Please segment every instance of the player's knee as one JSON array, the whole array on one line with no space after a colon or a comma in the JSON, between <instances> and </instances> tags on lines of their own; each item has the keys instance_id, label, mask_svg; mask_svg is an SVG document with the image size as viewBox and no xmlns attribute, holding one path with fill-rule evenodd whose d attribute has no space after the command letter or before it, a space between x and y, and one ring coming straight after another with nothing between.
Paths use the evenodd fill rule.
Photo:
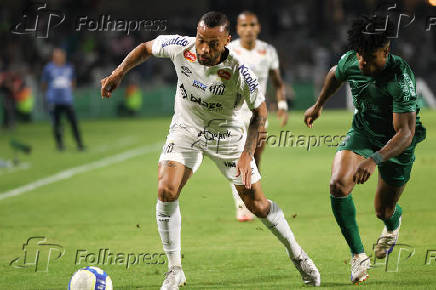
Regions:
<instances>
[{"instance_id":1,"label":"player's knee","mask_svg":"<svg viewBox=\"0 0 436 290\"><path fill-rule=\"evenodd\" d=\"M381 220L385 220L388 219L392 216L394 209L389 207L376 207L375 209L377 218Z\"/></svg>"},{"instance_id":2,"label":"player's knee","mask_svg":"<svg viewBox=\"0 0 436 290\"><path fill-rule=\"evenodd\" d=\"M254 203L254 207L253 210L251 210L254 215L259 218L266 218L269 212L270 205L268 201L264 200L266 201L257 201Z\"/></svg>"},{"instance_id":3,"label":"player's knee","mask_svg":"<svg viewBox=\"0 0 436 290\"><path fill-rule=\"evenodd\" d=\"M159 200L167 202L171 202L177 200L178 196L178 191L176 186L166 183L160 183L158 187L158 194Z\"/></svg>"},{"instance_id":4,"label":"player's knee","mask_svg":"<svg viewBox=\"0 0 436 290\"><path fill-rule=\"evenodd\" d=\"M345 184L344 180L343 180L340 178L332 178L330 182L330 194L336 197L343 197L348 195L349 194L349 190L347 190L347 186Z\"/></svg>"}]
</instances>

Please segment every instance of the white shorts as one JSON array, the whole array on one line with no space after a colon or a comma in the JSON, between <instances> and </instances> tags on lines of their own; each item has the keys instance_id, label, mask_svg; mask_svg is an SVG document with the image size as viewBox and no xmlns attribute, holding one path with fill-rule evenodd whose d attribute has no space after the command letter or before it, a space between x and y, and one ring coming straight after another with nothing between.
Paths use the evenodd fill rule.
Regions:
<instances>
[{"instance_id":1,"label":"white shorts","mask_svg":"<svg viewBox=\"0 0 436 290\"><path fill-rule=\"evenodd\" d=\"M237 142L226 142L226 140L220 140L219 144L214 140L206 140L203 134L201 137L195 130L177 127L171 129L162 150L159 161L175 161L181 163L196 172L202 162L204 155L208 156L216 165L224 176L231 182L236 185L243 185L241 176L236 177L237 172L236 165L243 150L245 138L243 138ZM253 158L251 161L251 183L253 184L261 179L260 174Z\"/></svg>"}]
</instances>

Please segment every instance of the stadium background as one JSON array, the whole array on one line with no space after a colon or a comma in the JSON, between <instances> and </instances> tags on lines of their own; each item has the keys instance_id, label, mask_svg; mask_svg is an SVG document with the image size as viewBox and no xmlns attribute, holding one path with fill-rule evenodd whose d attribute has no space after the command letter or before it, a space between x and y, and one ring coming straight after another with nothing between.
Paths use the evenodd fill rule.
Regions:
<instances>
[{"instance_id":1,"label":"stadium background","mask_svg":"<svg viewBox=\"0 0 436 290\"><path fill-rule=\"evenodd\" d=\"M65 22L50 30L48 38L36 38L32 35L15 35L10 33L10 28L22 20L24 9L29 6L23 1L4 0L0 16L0 37L2 44L0 48L0 72L11 72L24 80L34 99L32 114L35 120L48 119L39 85L43 66L50 60L52 47L58 46L66 49L69 61L75 66L77 79L76 107L80 117L115 117L118 103L123 102L124 90L118 90L113 101L102 106L99 99L92 97L98 94L99 81L116 67L130 50L140 43L156 37L159 33L187 35L194 35L198 16L209 10L224 11L232 21L232 37L237 38L234 27L237 14L243 10L253 10L258 16L263 29L259 38L271 43L277 48L280 59L280 68L285 82L295 90L295 94L288 88L288 98L293 98L294 109L304 110L313 100L322 84L324 74L336 62L346 48L346 31L352 19L381 5L382 1L311 0L299 1L274 1L274 5L266 1L174 1L169 5L167 1L149 2L139 1L48 1L48 8L65 13ZM424 80L432 91L436 91L436 83L429 80L435 79L436 45L435 32L425 32L427 17L436 14L436 9L424 0L397 1L397 6L417 15L415 21L406 28L409 18L403 18L400 24L400 37L392 42L392 51L401 56L410 64L418 78ZM172 99L176 77L172 68L166 61L152 60L133 70L124 83L124 87L129 83L139 86L143 100L139 110L139 116L170 115L172 111ZM76 31L80 17L98 20L100 15L110 15L112 19L133 20L166 20L165 31L154 32L142 30L128 33L124 31ZM346 106L344 89L327 106L333 108L342 108ZM269 102L274 104L273 92L269 91ZM395 14L390 14L391 20L395 21ZM40 22L48 20L41 17Z\"/></svg>"},{"instance_id":2,"label":"stadium background","mask_svg":"<svg viewBox=\"0 0 436 290\"><path fill-rule=\"evenodd\" d=\"M352 116L345 87L327 104L329 109L309 133L302 123L302 111L314 101L325 74L345 50L347 29L354 16L369 12L384 1L325 0L263 1L200 1L47 1L47 8L65 13L65 22L49 31L49 38L37 38L34 34L18 35L10 33L11 27L23 20L23 12L30 2L2 0L0 6L0 76L12 75L23 88L13 97L17 101L28 98L32 100L31 123L18 122L15 127L0 130L0 289L63 289L72 273L80 266L73 263L77 248L92 251L107 247L113 252L162 252L154 217L157 158L168 128L172 112L176 76L169 60L152 59L131 72L110 100L100 100L100 79L109 74L136 45L160 34L194 35L197 19L208 10L225 11L232 23L232 37L237 38L234 26L237 13L249 9L258 15L262 28L259 38L273 44L278 50L282 75L288 87L287 98L293 98L289 124L281 129L274 114L276 107L273 91L269 90L270 132L278 135L281 130L289 130L296 135L342 135L348 130ZM182 196L182 240L185 270L191 289L293 289L301 286L299 277L288 264L278 242L260 229L259 222L243 225L236 222L229 186L207 159ZM393 41L392 52L401 56L409 63L425 89L420 101L423 107L422 119L428 131L428 139L419 146L411 182L401 200L408 219L400 240L416 249L415 257L408 262L402 260L399 273L386 273L382 265L372 271L367 289L434 288L434 264L425 266L427 250L435 249L436 230L431 223L436 217L434 210L435 138L436 113L431 109L436 101L430 92L436 92L436 27L430 32L425 31L427 16L436 16L432 1L409 0L396 2L398 6L416 14L415 22L406 27L401 24L399 38ZM334 148L322 146L308 150L304 147L267 148L262 167L263 180L268 196L280 203L299 240L319 265L325 286L333 289L348 286L347 249L332 216L328 201L328 179ZM40 89L41 70L51 57L51 49L56 46L66 48L68 61L76 68L75 106L88 151L80 153L72 149L68 125L65 129L68 151L61 153L55 151L46 103ZM35 272L34 268L20 269L11 266L11 261L23 253L22 245L29 237L43 235L51 242L61 244L66 251L62 260L53 261L47 273ZM77 17L87 16L96 19L102 14L111 15L112 19L139 20L166 20L166 30L162 32L146 32L75 31ZM160 285L166 265L125 268L118 265L97 265L108 271L118 289L144 288L155 289ZM374 215L371 202L377 178L372 178L367 185L359 186L354 193L366 249L379 234L381 225ZM136 118L120 118L119 105L125 101L128 84L136 89L141 99ZM32 154L26 155L18 144L32 146ZM38 185L33 189L25 188L25 194L13 195L29 185ZM0 89L0 99L11 98ZM99 167L108 157L111 165ZM11 166L14 157L21 162Z\"/></svg>"}]
</instances>

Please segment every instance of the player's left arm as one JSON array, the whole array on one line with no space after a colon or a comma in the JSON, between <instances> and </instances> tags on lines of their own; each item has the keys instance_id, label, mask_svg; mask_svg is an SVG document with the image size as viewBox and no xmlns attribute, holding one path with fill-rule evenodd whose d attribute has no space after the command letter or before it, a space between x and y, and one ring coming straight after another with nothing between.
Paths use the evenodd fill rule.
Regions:
<instances>
[{"instance_id":1,"label":"player's left arm","mask_svg":"<svg viewBox=\"0 0 436 290\"><path fill-rule=\"evenodd\" d=\"M250 189L251 187L251 161L254 157L254 153L257 145L258 145L258 138L259 132L263 132L265 129L265 125L267 118L267 108L264 100L259 106L252 111L253 114L248 128L248 132L245 144L244 149L239 159L237 166L237 176L242 175L242 180L245 186L245 188Z\"/></svg>"},{"instance_id":2,"label":"player's left arm","mask_svg":"<svg viewBox=\"0 0 436 290\"><path fill-rule=\"evenodd\" d=\"M271 78L272 83L276 90L276 94L278 105L278 111L277 115L280 120L281 118L281 124L280 124L282 127L286 125L288 120L288 106L286 100L286 92L285 85L281 77L279 69L272 69L268 72Z\"/></svg>"},{"instance_id":3,"label":"player's left arm","mask_svg":"<svg viewBox=\"0 0 436 290\"><path fill-rule=\"evenodd\" d=\"M354 182L358 184L362 184L367 181L375 169L376 164L388 160L393 157L400 155L412 142L415 133L416 119L416 112L407 112L403 113L393 113L393 126L396 133L387 143L384 147L362 162L357 169L353 177Z\"/></svg>"}]
</instances>

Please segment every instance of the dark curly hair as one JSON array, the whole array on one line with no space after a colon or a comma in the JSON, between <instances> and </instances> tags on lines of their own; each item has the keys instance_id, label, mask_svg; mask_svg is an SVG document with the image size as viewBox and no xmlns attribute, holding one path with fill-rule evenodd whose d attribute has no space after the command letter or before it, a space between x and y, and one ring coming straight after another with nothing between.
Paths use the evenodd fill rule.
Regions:
<instances>
[{"instance_id":1,"label":"dark curly hair","mask_svg":"<svg viewBox=\"0 0 436 290\"><path fill-rule=\"evenodd\" d=\"M383 16L375 14L371 16L362 16L355 20L352 24L351 28L348 32L348 48L357 52L364 54L368 54L372 53L376 50L385 46L390 40L390 35L392 35L393 24L385 15Z\"/></svg>"}]
</instances>

